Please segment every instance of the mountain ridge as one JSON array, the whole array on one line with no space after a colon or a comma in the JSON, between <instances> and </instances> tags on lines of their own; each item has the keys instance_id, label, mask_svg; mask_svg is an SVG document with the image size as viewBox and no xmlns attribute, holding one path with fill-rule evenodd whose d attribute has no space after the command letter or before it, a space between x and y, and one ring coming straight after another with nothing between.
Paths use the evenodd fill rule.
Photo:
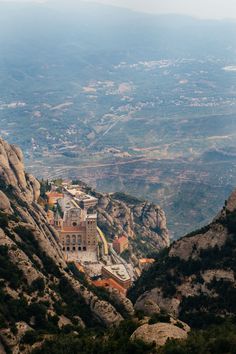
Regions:
<instances>
[{"instance_id":1,"label":"mountain ridge","mask_svg":"<svg viewBox=\"0 0 236 354\"><path fill-rule=\"evenodd\" d=\"M122 321L123 317L112 304L95 294L93 289L73 276L66 263L59 244L57 232L48 224L45 211L36 203L41 189L39 183L33 176L25 174L22 154L20 149L7 143L1 139L0 144L0 254L1 261L0 270L0 296L1 300L0 311L0 340L3 345L12 349L14 353L18 353L20 342L27 331L45 329L56 328L72 321L79 326L91 326L91 320L106 327L116 326Z\"/></svg>"},{"instance_id":2,"label":"mountain ridge","mask_svg":"<svg viewBox=\"0 0 236 354\"><path fill-rule=\"evenodd\" d=\"M213 220L210 224L172 243L170 247L159 257L157 255L157 261L151 269L144 273L130 292L130 297L134 301L136 309L150 315L162 309L186 322L194 327L206 326L206 324L214 323L225 317L230 317L235 318L236 314L236 309L232 300L235 294L236 282L236 269L234 264L235 260L236 246L236 190L234 190L219 214Z\"/></svg>"}]
</instances>

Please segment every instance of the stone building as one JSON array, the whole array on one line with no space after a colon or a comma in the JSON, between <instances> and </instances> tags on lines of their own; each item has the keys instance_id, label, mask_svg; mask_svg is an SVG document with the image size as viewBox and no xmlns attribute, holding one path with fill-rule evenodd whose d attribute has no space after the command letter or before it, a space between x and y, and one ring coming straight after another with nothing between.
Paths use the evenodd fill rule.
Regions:
<instances>
[{"instance_id":1,"label":"stone building","mask_svg":"<svg viewBox=\"0 0 236 354\"><path fill-rule=\"evenodd\" d=\"M122 264L117 264L115 265L107 266L103 266L102 269L102 275L104 279L110 278L114 280L125 289L127 289L131 286L132 282L130 277L124 265Z\"/></svg>"},{"instance_id":2,"label":"stone building","mask_svg":"<svg viewBox=\"0 0 236 354\"><path fill-rule=\"evenodd\" d=\"M116 235L113 241L113 247L115 251L119 254L120 254L127 249L128 249L129 243L128 238L124 236L119 237L117 236Z\"/></svg>"},{"instance_id":3,"label":"stone building","mask_svg":"<svg viewBox=\"0 0 236 354\"><path fill-rule=\"evenodd\" d=\"M58 208L55 214L54 221L54 225L57 230L58 231L63 249L66 252L80 252L87 251L96 252L98 247L97 236L97 214L95 213L91 214L87 213L87 209L80 207L76 200L69 195L65 195L62 199L58 200Z\"/></svg>"}]
</instances>

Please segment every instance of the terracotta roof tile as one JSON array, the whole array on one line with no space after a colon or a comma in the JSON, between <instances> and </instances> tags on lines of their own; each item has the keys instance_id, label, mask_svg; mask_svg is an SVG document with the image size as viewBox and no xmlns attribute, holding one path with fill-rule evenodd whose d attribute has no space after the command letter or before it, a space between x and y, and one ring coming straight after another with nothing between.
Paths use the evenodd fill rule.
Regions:
<instances>
[{"instance_id":1,"label":"terracotta roof tile","mask_svg":"<svg viewBox=\"0 0 236 354\"><path fill-rule=\"evenodd\" d=\"M118 290L120 293L125 294L126 294L126 289L124 288L114 280L111 278L101 280L93 281L93 284L97 287L111 287Z\"/></svg>"}]
</instances>

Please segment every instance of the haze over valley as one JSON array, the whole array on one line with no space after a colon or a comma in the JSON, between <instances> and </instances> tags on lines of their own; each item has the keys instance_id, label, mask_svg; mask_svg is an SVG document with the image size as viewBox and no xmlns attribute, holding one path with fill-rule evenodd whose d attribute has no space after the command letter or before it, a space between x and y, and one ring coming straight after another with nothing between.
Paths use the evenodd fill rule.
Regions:
<instances>
[{"instance_id":1,"label":"haze over valley","mask_svg":"<svg viewBox=\"0 0 236 354\"><path fill-rule=\"evenodd\" d=\"M236 334L236 32L236 6L233 0L73 0L0 0L0 354L235 354Z\"/></svg>"},{"instance_id":2,"label":"haze over valley","mask_svg":"<svg viewBox=\"0 0 236 354\"><path fill-rule=\"evenodd\" d=\"M0 78L2 84L0 88L0 135L11 143L16 143L23 149L26 159L27 169L40 178L66 177L83 180L103 192L114 192L121 191L158 203L166 211L169 228L173 237L178 237L207 223L217 212L236 184L236 22L232 20L199 20L191 17L170 15L149 15L101 5L81 3L57 7L53 1L45 4L16 4L0 3Z\"/></svg>"}]
</instances>

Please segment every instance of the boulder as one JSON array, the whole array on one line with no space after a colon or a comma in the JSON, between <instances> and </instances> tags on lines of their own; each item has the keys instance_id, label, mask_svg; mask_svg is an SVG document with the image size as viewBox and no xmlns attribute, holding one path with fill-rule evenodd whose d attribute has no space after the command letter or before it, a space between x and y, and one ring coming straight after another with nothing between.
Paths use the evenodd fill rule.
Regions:
<instances>
[{"instance_id":1,"label":"boulder","mask_svg":"<svg viewBox=\"0 0 236 354\"><path fill-rule=\"evenodd\" d=\"M145 299L140 299L136 302L135 306L135 310L138 311L142 311L145 315L150 316L154 314L159 314L160 312L160 308L156 302L150 298L143 298Z\"/></svg>"},{"instance_id":2,"label":"boulder","mask_svg":"<svg viewBox=\"0 0 236 354\"><path fill-rule=\"evenodd\" d=\"M135 309L143 311L144 313L148 315L152 315L154 313L158 313L159 309L163 310L175 317L178 317L179 311L180 300L178 298L174 297L170 298L163 296L162 290L159 288L153 288L152 290L148 291L147 291L138 298L135 304Z\"/></svg>"},{"instance_id":3,"label":"boulder","mask_svg":"<svg viewBox=\"0 0 236 354\"><path fill-rule=\"evenodd\" d=\"M146 324L145 324L138 328L136 330L131 336L130 339L133 340L141 340L148 344L150 344L154 343L157 347L165 345L166 341L169 339L177 339L182 340L186 339L188 335L187 331L175 325L167 323L157 323L152 325Z\"/></svg>"},{"instance_id":4,"label":"boulder","mask_svg":"<svg viewBox=\"0 0 236 354\"><path fill-rule=\"evenodd\" d=\"M59 317L58 326L60 329L67 325L72 325L72 324L71 320L66 317L67 316L62 315Z\"/></svg>"}]
</instances>

